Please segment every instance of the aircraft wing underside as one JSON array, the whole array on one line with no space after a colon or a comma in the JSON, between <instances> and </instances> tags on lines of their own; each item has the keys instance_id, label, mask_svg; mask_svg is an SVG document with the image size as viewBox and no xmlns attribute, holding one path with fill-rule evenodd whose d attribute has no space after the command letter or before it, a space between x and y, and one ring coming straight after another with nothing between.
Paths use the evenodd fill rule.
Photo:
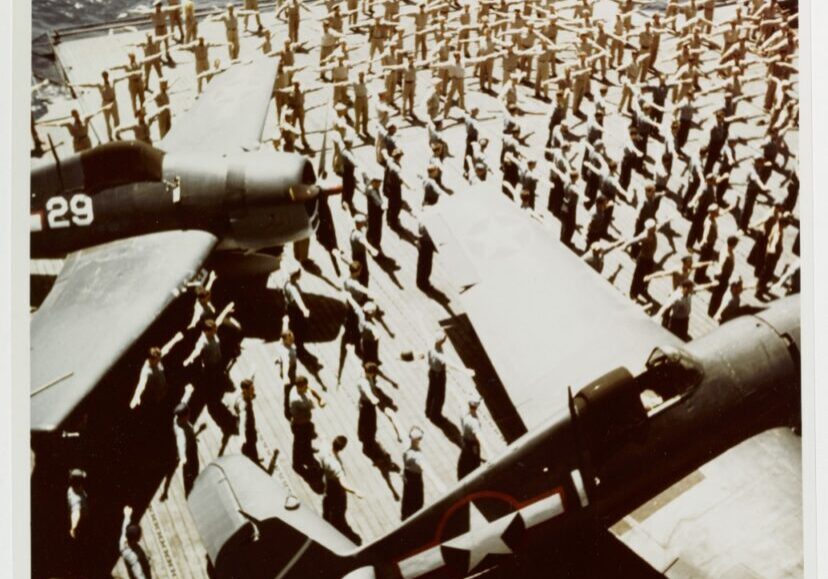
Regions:
<instances>
[{"instance_id":1,"label":"aircraft wing underside","mask_svg":"<svg viewBox=\"0 0 828 579\"><path fill-rule=\"evenodd\" d=\"M56 429L91 392L107 372L175 298L183 284L190 280L209 254L218 239L201 230L163 232L125 239L75 252L68 256L51 292L31 320L31 431L47 432Z\"/></svg>"},{"instance_id":2,"label":"aircraft wing underside","mask_svg":"<svg viewBox=\"0 0 828 579\"><path fill-rule=\"evenodd\" d=\"M443 199L425 214L426 226L457 286L465 289L459 296L464 309L526 428L531 430L567 405L566 387L576 390L608 371L623 366L634 374L642 370L653 347L680 344L678 339L651 319L555 238L547 228L505 197L478 186Z\"/></svg>"},{"instance_id":3,"label":"aircraft wing underside","mask_svg":"<svg viewBox=\"0 0 828 579\"><path fill-rule=\"evenodd\" d=\"M235 65L214 77L195 103L188 111L176 117L175 123L167 134L156 146L167 152L204 152L226 154L255 150L259 148L272 94L276 73L275 62L267 58L261 58L251 63Z\"/></svg>"}]
</instances>

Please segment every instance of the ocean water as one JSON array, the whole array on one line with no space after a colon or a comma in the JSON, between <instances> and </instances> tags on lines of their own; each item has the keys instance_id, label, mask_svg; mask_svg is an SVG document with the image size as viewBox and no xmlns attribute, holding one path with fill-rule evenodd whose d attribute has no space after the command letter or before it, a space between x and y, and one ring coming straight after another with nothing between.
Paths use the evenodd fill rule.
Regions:
<instances>
[{"instance_id":1,"label":"ocean water","mask_svg":"<svg viewBox=\"0 0 828 579\"><path fill-rule=\"evenodd\" d=\"M61 79L52 57L48 36L52 30L66 27L115 21L134 15L136 10L141 7L150 8L153 0L32 0L32 84L48 79L54 82L33 94L33 109L36 119L45 112L49 99L64 91L60 84ZM195 0L198 7L224 4L227 0Z\"/></svg>"}]
</instances>

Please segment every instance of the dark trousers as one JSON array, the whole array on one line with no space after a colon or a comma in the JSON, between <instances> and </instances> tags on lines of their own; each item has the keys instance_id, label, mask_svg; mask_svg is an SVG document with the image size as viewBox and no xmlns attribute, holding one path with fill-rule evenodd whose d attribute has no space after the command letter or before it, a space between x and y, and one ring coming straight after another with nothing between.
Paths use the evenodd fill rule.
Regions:
<instances>
[{"instance_id":1,"label":"dark trousers","mask_svg":"<svg viewBox=\"0 0 828 579\"><path fill-rule=\"evenodd\" d=\"M380 250L382 235L382 229L383 225L382 220L382 208L370 200L368 204L367 229L367 234L366 236L371 245Z\"/></svg>"},{"instance_id":2,"label":"dark trousers","mask_svg":"<svg viewBox=\"0 0 828 579\"><path fill-rule=\"evenodd\" d=\"M757 197L757 193L749 187L746 193L742 207L739 222L739 227L745 232L749 227L755 204Z\"/></svg>"},{"instance_id":3,"label":"dark trousers","mask_svg":"<svg viewBox=\"0 0 828 579\"><path fill-rule=\"evenodd\" d=\"M429 240L425 241L421 239L418 247L418 251L416 273L416 283L418 287L427 289L431 286L430 277L432 271L434 250L433 246Z\"/></svg>"},{"instance_id":4,"label":"dark trousers","mask_svg":"<svg viewBox=\"0 0 828 579\"><path fill-rule=\"evenodd\" d=\"M368 399L361 398L359 403L358 426L358 437L361 443L365 446L372 446L376 441L377 419L376 408Z\"/></svg>"},{"instance_id":5,"label":"dark trousers","mask_svg":"<svg viewBox=\"0 0 828 579\"><path fill-rule=\"evenodd\" d=\"M719 280L719 284L712 289L708 309L708 315L713 319L716 315L721 305L725 293L729 284L729 276L728 278Z\"/></svg>"},{"instance_id":6,"label":"dark trousers","mask_svg":"<svg viewBox=\"0 0 828 579\"><path fill-rule=\"evenodd\" d=\"M691 120L687 119L680 120L675 140L675 147L676 151L681 151L685 145L687 141L692 122Z\"/></svg>"},{"instance_id":7,"label":"dark trousers","mask_svg":"<svg viewBox=\"0 0 828 579\"><path fill-rule=\"evenodd\" d=\"M714 259L716 254L715 248L715 244L707 244L707 243L700 248L700 261L710 261ZM694 276L694 281L697 283L706 283L710 280L707 275L707 265L696 269Z\"/></svg>"},{"instance_id":8,"label":"dark trousers","mask_svg":"<svg viewBox=\"0 0 828 579\"><path fill-rule=\"evenodd\" d=\"M462 479L481 465L480 446L478 440L469 440L463 439L463 443L460 455L458 460L457 473L458 480Z\"/></svg>"},{"instance_id":9,"label":"dark trousers","mask_svg":"<svg viewBox=\"0 0 828 579\"><path fill-rule=\"evenodd\" d=\"M586 200L585 205L589 209L595 202L599 184L599 177L593 173L590 173L587 180L584 192L584 196Z\"/></svg>"},{"instance_id":10,"label":"dark trousers","mask_svg":"<svg viewBox=\"0 0 828 579\"><path fill-rule=\"evenodd\" d=\"M188 457L187 461L183 464L182 472L185 496L189 495L194 485L194 483L199 473L200 468L198 456L197 455L193 457Z\"/></svg>"},{"instance_id":11,"label":"dark trousers","mask_svg":"<svg viewBox=\"0 0 828 579\"><path fill-rule=\"evenodd\" d=\"M401 191L394 187L390 187L386 193L388 200L388 204L386 214L386 221L392 229L399 229L400 225L399 216L402 209L402 200Z\"/></svg>"},{"instance_id":12,"label":"dark trousers","mask_svg":"<svg viewBox=\"0 0 828 579\"><path fill-rule=\"evenodd\" d=\"M575 231L576 221L574 217L567 214L561 218L560 241L570 247L572 242L572 237Z\"/></svg>"},{"instance_id":13,"label":"dark trousers","mask_svg":"<svg viewBox=\"0 0 828 579\"><path fill-rule=\"evenodd\" d=\"M353 202L353 198L356 186L354 173L355 169L354 166L345 161L342 179L342 183L343 187L342 192L342 200L353 213L354 207Z\"/></svg>"},{"instance_id":14,"label":"dark trousers","mask_svg":"<svg viewBox=\"0 0 828 579\"><path fill-rule=\"evenodd\" d=\"M294 335L295 343L297 352L305 352L306 326L306 321L302 311L297 304L288 303L286 313L289 319L289 326Z\"/></svg>"},{"instance_id":15,"label":"dark trousers","mask_svg":"<svg viewBox=\"0 0 828 579\"><path fill-rule=\"evenodd\" d=\"M445 400L446 382L446 375L445 370L439 371L435 371L429 370L428 379L428 386L425 411L426 417L433 420L442 417L442 408Z\"/></svg>"},{"instance_id":16,"label":"dark trousers","mask_svg":"<svg viewBox=\"0 0 828 579\"><path fill-rule=\"evenodd\" d=\"M631 180L632 170L635 163L635 156L630 153L625 153L622 162L619 178L619 183L624 189L628 188Z\"/></svg>"},{"instance_id":17,"label":"dark trousers","mask_svg":"<svg viewBox=\"0 0 828 579\"><path fill-rule=\"evenodd\" d=\"M467 136L465 149L464 154L463 166L464 174L468 173L470 169L474 171L474 167L470 167L469 159L473 156L473 149L472 145L477 139L469 139Z\"/></svg>"},{"instance_id":18,"label":"dark trousers","mask_svg":"<svg viewBox=\"0 0 828 579\"><path fill-rule=\"evenodd\" d=\"M689 330L689 317L685 318L680 318L670 315L667 325L667 329L683 340L686 341L690 341Z\"/></svg>"},{"instance_id":19,"label":"dark trousers","mask_svg":"<svg viewBox=\"0 0 828 579\"><path fill-rule=\"evenodd\" d=\"M313 423L311 421L303 423L292 422L291 428L294 436L293 445L292 460L294 469L301 474L316 470L318 466L313 454L312 441L316 436Z\"/></svg>"},{"instance_id":20,"label":"dark trousers","mask_svg":"<svg viewBox=\"0 0 828 579\"><path fill-rule=\"evenodd\" d=\"M348 538L357 545L361 545L362 541L359 535L353 531L348 524L345 516L347 507L347 496L344 489L338 480L326 477L325 482L325 494L322 501L323 515L324 519Z\"/></svg>"},{"instance_id":21,"label":"dark trousers","mask_svg":"<svg viewBox=\"0 0 828 579\"><path fill-rule=\"evenodd\" d=\"M416 473L405 469L403 477L404 483L401 502L401 520L405 520L420 509L421 509L424 503L424 497L423 478L422 473Z\"/></svg>"},{"instance_id":22,"label":"dark trousers","mask_svg":"<svg viewBox=\"0 0 828 579\"><path fill-rule=\"evenodd\" d=\"M644 278L652 272L655 266L654 260L650 258L639 257L636 262L636 266L633 275L630 291L630 297L634 299L641 295L649 298L648 286L648 282L644 282Z\"/></svg>"},{"instance_id":23,"label":"dark trousers","mask_svg":"<svg viewBox=\"0 0 828 579\"><path fill-rule=\"evenodd\" d=\"M257 444L257 436L253 435L255 436L249 437L245 436L244 442L241 447L241 453L255 463L259 464L260 458L258 453Z\"/></svg>"},{"instance_id":24,"label":"dark trousers","mask_svg":"<svg viewBox=\"0 0 828 579\"><path fill-rule=\"evenodd\" d=\"M551 179L551 184L549 193L547 209L556 217L560 219L562 206L564 197L564 182L557 176Z\"/></svg>"}]
</instances>

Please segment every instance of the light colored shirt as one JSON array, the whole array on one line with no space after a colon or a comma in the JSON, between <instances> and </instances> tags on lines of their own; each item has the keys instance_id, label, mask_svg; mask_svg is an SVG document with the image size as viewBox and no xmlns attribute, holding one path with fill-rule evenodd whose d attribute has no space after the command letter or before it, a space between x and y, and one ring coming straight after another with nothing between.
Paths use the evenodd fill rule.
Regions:
<instances>
[{"instance_id":1,"label":"light colored shirt","mask_svg":"<svg viewBox=\"0 0 828 579\"><path fill-rule=\"evenodd\" d=\"M308 392L302 393L299 392L298 388L293 388L290 393L289 398L289 406L291 415L294 420L301 423L310 421L313 408L313 402L310 397Z\"/></svg>"},{"instance_id":2,"label":"light colored shirt","mask_svg":"<svg viewBox=\"0 0 828 579\"><path fill-rule=\"evenodd\" d=\"M445 372L446 364L444 353L433 348L428 351L427 357L429 369L432 372Z\"/></svg>"},{"instance_id":3,"label":"light colored shirt","mask_svg":"<svg viewBox=\"0 0 828 579\"><path fill-rule=\"evenodd\" d=\"M130 579L151 579L152 575L149 560L141 547L136 545L135 547L129 544L126 534L129 523L129 519L125 516L119 543L119 550L124 562L129 575Z\"/></svg>"},{"instance_id":4,"label":"light colored shirt","mask_svg":"<svg viewBox=\"0 0 828 579\"><path fill-rule=\"evenodd\" d=\"M423 471L424 462L422 450L412 448L408 448L403 455L403 460L404 470L414 473L421 474Z\"/></svg>"},{"instance_id":5,"label":"light colored shirt","mask_svg":"<svg viewBox=\"0 0 828 579\"><path fill-rule=\"evenodd\" d=\"M344 470L339 460L332 451L328 451L319 453L319 464L326 479L341 480L344 475Z\"/></svg>"},{"instance_id":6,"label":"light colored shirt","mask_svg":"<svg viewBox=\"0 0 828 579\"><path fill-rule=\"evenodd\" d=\"M461 420L461 430L462 438L467 441L478 440L481 432L481 425L478 416L474 416L470 413L466 413Z\"/></svg>"},{"instance_id":7,"label":"light colored shirt","mask_svg":"<svg viewBox=\"0 0 828 579\"><path fill-rule=\"evenodd\" d=\"M160 400L166 389L166 380L163 365L160 361L154 369L151 365L148 359L143 364L139 377L139 381L131 402L138 406L142 401L142 395L147 387L156 401Z\"/></svg>"}]
</instances>

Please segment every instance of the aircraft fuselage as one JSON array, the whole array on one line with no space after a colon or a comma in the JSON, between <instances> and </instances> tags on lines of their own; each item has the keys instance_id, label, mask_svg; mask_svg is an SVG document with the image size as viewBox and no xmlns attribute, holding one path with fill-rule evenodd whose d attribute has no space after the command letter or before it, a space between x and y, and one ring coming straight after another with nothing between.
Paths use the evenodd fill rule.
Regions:
<instances>
[{"instance_id":1,"label":"aircraft fuselage","mask_svg":"<svg viewBox=\"0 0 828 579\"><path fill-rule=\"evenodd\" d=\"M420 511L384 537L351 553L339 553L320 536L308 535L316 544L297 560L290 551L268 560L267 566L236 536L213 562L219 577L231 576L241 561L253 562L254 576L323 577L374 578L465 577L519 557L542 553L546 561L560 561L560 568L553 567L556 576L580 576L596 553L588 544L614 523L728 449L770 428L797 425L800 417L799 297L784 298L762 314L739 318L682 347L655 349L642 373L634 377L624 368L615 369L580 389L570 400L570 407L511 444L503 456L472 473L438 501ZM303 532L283 521L274 535L282 542ZM194 510L198 527L202 510L209 510L205 503ZM200 490L198 481L193 496L219 490ZM273 551L266 543L256 548Z\"/></svg>"},{"instance_id":2,"label":"aircraft fuselage","mask_svg":"<svg viewBox=\"0 0 828 579\"><path fill-rule=\"evenodd\" d=\"M217 250L239 250L250 252L276 247L309 236L310 216L305 202L314 196L315 175L309 161L302 156L272 152L254 152L225 157L199 154L166 153L139 142L123 142L105 145L32 170L31 251L33 258L57 258L77 250L128 237L168 230L197 229L209 231L220 239Z\"/></svg>"}]
</instances>

